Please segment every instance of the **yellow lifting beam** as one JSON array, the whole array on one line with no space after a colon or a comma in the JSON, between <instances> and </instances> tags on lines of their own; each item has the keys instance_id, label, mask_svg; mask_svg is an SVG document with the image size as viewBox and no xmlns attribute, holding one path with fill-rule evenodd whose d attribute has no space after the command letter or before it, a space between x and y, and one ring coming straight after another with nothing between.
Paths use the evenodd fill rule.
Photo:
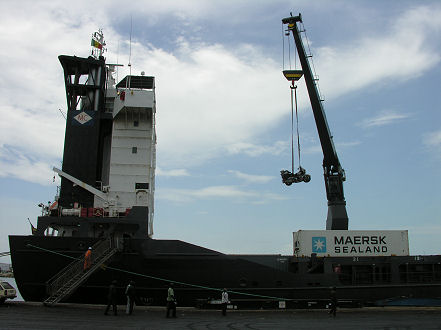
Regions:
<instances>
[{"instance_id":1,"label":"yellow lifting beam","mask_svg":"<svg viewBox=\"0 0 441 330\"><path fill-rule=\"evenodd\" d=\"M284 69L283 74L288 81L298 81L303 75L303 71L301 70L285 70Z\"/></svg>"}]
</instances>

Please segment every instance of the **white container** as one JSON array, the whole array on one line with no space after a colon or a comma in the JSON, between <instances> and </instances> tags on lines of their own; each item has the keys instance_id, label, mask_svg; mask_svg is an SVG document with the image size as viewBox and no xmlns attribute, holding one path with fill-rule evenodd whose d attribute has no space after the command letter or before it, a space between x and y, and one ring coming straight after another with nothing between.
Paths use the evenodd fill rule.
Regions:
<instances>
[{"instance_id":1,"label":"white container","mask_svg":"<svg viewBox=\"0 0 441 330\"><path fill-rule=\"evenodd\" d=\"M384 231L364 230L300 230L293 233L294 249L294 256L302 257L303 256L311 256L312 252L321 257L328 256L336 257L357 256L409 256L408 230L388 230Z\"/></svg>"}]
</instances>

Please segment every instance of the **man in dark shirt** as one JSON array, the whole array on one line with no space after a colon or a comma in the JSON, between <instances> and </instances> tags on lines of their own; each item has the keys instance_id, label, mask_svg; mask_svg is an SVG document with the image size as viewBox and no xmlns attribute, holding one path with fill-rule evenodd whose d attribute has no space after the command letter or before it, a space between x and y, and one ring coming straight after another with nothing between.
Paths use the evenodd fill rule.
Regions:
<instances>
[{"instance_id":1,"label":"man in dark shirt","mask_svg":"<svg viewBox=\"0 0 441 330\"><path fill-rule=\"evenodd\" d=\"M126 313L127 315L131 315L133 311L136 294L135 286L135 282L134 281L130 281L129 285L127 286L125 294L126 294L127 300L127 304Z\"/></svg>"},{"instance_id":2,"label":"man in dark shirt","mask_svg":"<svg viewBox=\"0 0 441 330\"><path fill-rule=\"evenodd\" d=\"M111 285L109 287L108 296L107 294L108 303L104 314L107 315L111 305L112 305L113 312L116 317L117 313L117 290L116 286L117 282L116 280L113 280Z\"/></svg>"},{"instance_id":3,"label":"man in dark shirt","mask_svg":"<svg viewBox=\"0 0 441 330\"><path fill-rule=\"evenodd\" d=\"M337 301L336 288L334 287L331 288L330 297L331 304L330 306L330 310L329 312L330 316L336 317L337 303Z\"/></svg>"}]
</instances>

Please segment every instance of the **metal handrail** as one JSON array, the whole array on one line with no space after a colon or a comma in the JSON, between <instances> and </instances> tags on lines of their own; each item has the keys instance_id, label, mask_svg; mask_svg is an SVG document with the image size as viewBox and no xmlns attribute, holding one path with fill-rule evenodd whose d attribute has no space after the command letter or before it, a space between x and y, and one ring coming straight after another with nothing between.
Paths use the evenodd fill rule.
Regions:
<instances>
[{"instance_id":1,"label":"metal handrail","mask_svg":"<svg viewBox=\"0 0 441 330\"><path fill-rule=\"evenodd\" d=\"M61 276L65 273L69 273L70 275L75 268L76 270L76 266L79 265L83 265L84 259L82 258L77 258L76 260L72 261L69 265L62 269L48 280L46 282L46 287L47 287L58 278L63 277ZM96 243L91 247L94 248L99 244L101 243L101 241Z\"/></svg>"},{"instance_id":2,"label":"metal handrail","mask_svg":"<svg viewBox=\"0 0 441 330\"><path fill-rule=\"evenodd\" d=\"M51 296L68 283L72 282L78 275L82 275L84 270L84 258L73 261L72 263L63 269L49 280L46 282L47 292ZM104 256L110 251L119 245L118 243L118 239L116 239L116 243L110 236L109 238L103 241L98 242L92 246L91 265L92 265Z\"/></svg>"}]
</instances>

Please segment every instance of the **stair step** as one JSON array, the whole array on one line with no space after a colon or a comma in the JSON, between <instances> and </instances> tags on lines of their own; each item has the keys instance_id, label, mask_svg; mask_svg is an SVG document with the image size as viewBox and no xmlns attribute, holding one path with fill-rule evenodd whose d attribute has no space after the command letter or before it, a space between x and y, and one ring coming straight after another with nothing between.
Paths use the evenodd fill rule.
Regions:
<instances>
[{"instance_id":1,"label":"stair step","mask_svg":"<svg viewBox=\"0 0 441 330\"><path fill-rule=\"evenodd\" d=\"M80 261L72 263L55 279L62 282L65 277L67 281L61 286L60 286L56 292L45 300L44 305L51 305L62 300L65 297L71 293L78 287L91 275L107 260L111 257L117 252L117 248L109 248L102 252L92 263L90 268L87 272L83 272L83 260L78 260ZM108 244L110 241L104 241L99 243L94 246L95 251L99 251L100 244ZM49 283L48 289L50 292L54 290Z\"/></svg>"}]
</instances>

